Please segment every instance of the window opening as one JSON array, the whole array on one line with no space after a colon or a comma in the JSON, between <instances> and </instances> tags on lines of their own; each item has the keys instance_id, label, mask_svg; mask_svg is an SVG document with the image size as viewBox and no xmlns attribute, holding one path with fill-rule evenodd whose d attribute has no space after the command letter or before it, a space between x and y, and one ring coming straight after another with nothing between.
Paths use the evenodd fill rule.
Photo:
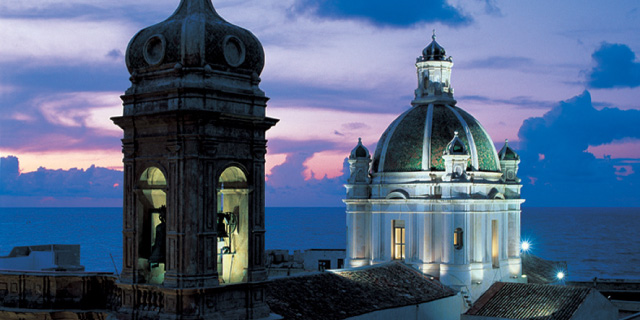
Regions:
<instances>
[{"instance_id":1,"label":"window opening","mask_svg":"<svg viewBox=\"0 0 640 320\"><path fill-rule=\"evenodd\" d=\"M318 271L324 271L330 269L331 269L331 261L329 260L318 260Z\"/></svg>"},{"instance_id":2,"label":"window opening","mask_svg":"<svg viewBox=\"0 0 640 320\"><path fill-rule=\"evenodd\" d=\"M498 220L492 220L492 266L495 268L499 268L499 237Z\"/></svg>"},{"instance_id":3,"label":"window opening","mask_svg":"<svg viewBox=\"0 0 640 320\"><path fill-rule=\"evenodd\" d=\"M454 232L454 248L460 250L458 249L462 249L463 245L463 230L460 228L456 228Z\"/></svg>"},{"instance_id":4,"label":"window opening","mask_svg":"<svg viewBox=\"0 0 640 320\"><path fill-rule=\"evenodd\" d=\"M393 259L398 260L405 260L405 227L404 220L393 220L393 246L394 250L393 255Z\"/></svg>"}]
</instances>

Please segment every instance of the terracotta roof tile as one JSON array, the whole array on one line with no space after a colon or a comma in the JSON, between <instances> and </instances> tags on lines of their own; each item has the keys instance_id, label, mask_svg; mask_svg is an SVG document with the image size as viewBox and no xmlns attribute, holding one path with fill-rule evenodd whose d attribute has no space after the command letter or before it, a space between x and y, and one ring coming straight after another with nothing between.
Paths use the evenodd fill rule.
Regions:
<instances>
[{"instance_id":1,"label":"terracotta roof tile","mask_svg":"<svg viewBox=\"0 0 640 320\"><path fill-rule=\"evenodd\" d=\"M594 289L574 287L537 284L505 283L499 282L491 286L465 314L489 317L516 319L557 320L569 320L588 295Z\"/></svg>"}]
</instances>

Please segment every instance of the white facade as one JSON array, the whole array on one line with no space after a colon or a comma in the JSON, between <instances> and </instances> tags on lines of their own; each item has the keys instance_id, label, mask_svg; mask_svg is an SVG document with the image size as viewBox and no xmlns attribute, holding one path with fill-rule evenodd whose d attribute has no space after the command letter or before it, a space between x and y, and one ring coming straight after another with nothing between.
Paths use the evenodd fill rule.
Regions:
<instances>
[{"instance_id":1,"label":"white facade","mask_svg":"<svg viewBox=\"0 0 640 320\"><path fill-rule=\"evenodd\" d=\"M456 106L450 85L451 65L450 58L445 58L444 51L435 41L435 35L434 40L423 52L416 65L418 69L418 88L411 108L392 123L379 141L373 160L360 141L349 157L351 175L346 186L347 192L347 266L352 267L376 264L392 260L402 260L426 274L439 278L441 282L469 294L471 300L475 300L495 281L518 281L522 280L520 252L520 208L521 204L519 180L516 176L519 160L517 154L506 146L498 154L486 132L476 120ZM447 141L443 142L442 136L448 136Z\"/></svg>"}]
</instances>

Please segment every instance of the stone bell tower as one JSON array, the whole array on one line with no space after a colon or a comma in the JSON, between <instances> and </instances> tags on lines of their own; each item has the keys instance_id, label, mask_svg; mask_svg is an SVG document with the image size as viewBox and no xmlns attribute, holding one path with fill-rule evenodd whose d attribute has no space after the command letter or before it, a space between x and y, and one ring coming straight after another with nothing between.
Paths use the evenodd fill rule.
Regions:
<instances>
[{"instance_id":1,"label":"stone bell tower","mask_svg":"<svg viewBox=\"0 0 640 320\"><path fill-rule=\"evenodd\" d=\"M264 251L264 168L266 148L265 132L278 121L265 116L267 98L258 86L264 63L264 51L258 39L249 31L229 23L217 14L210 0L182 0L177 9L167 20L139 31L129 43L126 59L132 85L123 96L124 115L111 119L124 130L123 147L124 161L123 265L118 287L121 293L121 304L118 309L120 319L200 319L218 317L227 319L260 318L269 314L260 282L266 279Z\"/></svg>"}]
</instances>

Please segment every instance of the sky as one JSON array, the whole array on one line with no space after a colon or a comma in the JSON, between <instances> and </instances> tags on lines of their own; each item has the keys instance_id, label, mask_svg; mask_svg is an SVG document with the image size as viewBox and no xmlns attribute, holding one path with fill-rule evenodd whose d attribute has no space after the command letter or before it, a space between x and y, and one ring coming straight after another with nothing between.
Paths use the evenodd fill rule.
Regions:
<instances>
[{"instance_id":1,"label":"sky","mask_svg":"<svg viewBox=\"0 0 640 320\"><path fill-rule=\"evenodd\" d=\"M499 150L506 138L521 156L520 175L525 206L640 206L640 60L640 3L634 0L621 1L395 0L212 0L217 12L228 21L250 30L263 42L266 58L261 87L269 97L267 115L281 120L268 134L266 206L340 206L345 193L345 159L360 137L372 154L381 134L396 117L409 108L417 82L414 61L428 43L435 28L438 41L453 58L452 84L458 105L480 120ZM128 42L138 30L166 19L177 7L179 0L142 0L134 2L117 0L3 0L0 4L0 122L0 206L122 206L122 177L121 130L108 119L122 114L121 96L131 83L123 60Z\"/></svg>"}]
</instances>

